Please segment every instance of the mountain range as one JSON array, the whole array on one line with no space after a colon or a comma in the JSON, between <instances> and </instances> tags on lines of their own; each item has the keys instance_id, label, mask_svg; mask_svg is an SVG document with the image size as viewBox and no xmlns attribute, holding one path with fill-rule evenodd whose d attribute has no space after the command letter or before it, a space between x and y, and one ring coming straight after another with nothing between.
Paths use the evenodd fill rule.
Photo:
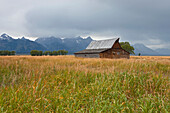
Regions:
<instances>
[{"instance_id":1,"label":"mountain range","mask_svg":"<svg viewBox=\"0 0 170 113\"><path fill-rule=\"evenodd\" d=\"M147 47L143 44L138 44L140 43L136 44L133 45L135 54L136 55L140 54L139 53L144 56L170 56L170 49L164 48L154 49L156 50L151 49Z\"/></svg>"},{"instance_id":2,"label":"mountain range","mask_svg":"<svg viewBox=\"0 0 170 113\"><path fill-rule=\"evenodd\" d=\"M93 39L91 37L83 38L79 36L79 37L66 38L52 37L54 36L48 37L42 37L38 38L34 41L32 41L23 37L21 38L15 39L10 36L6 34L2 34L0 37L0 50L3 50L16 51L16 54L29 54L31 50L39 50L46 51L63 50L67 50L68 52L68 54L72 54L75 52L85 49L88 45ZM170 49L162 48L154 50L147 47L143 44L134 44L133 46L135 50L134 49L135 55L138 55L140 52L140 54L145 56L146 55L156 56L163 55L170 55Z\"/></svg>"},{"instance_id":3,"label":"mountain range","mask_svg":"<svg viewBox=\"0 0 170 113\"><path fill-rule=\"evenodd\" d=\"M69 54L73 54L75 52L85 49L92 40L92 38L90 37L88 37L84 39L83 38L79 36L80 37L70 38L64 38L64 39L53 37L44 37L36 39L35 42L36 42L43 45L43 46L47 48L47 50L51 51L58 50L63 50L63 49L68 51Z\"/></svg>"},{"instance_id":4,"label":"mountain range","mask_svg":"<svg viewBox=\"0 0 170 113\"><path fill-rule=\"evenodd\" d=\"M2 34L0 37L0 50L3 50L16 51L16 54L30 54L30 51L33 50L51 51L58 50L67 50L68 52L68 54L73 54L75 52L85 49L92 40L91 36L84 39L82 37L68 38L63 39L54 37L43 37L39 38L34 41L32 41L23 37L21 38L15 39L10 36L6 34Z\"/></svg>"},{"instance_id":5,"label":"mountain range","mask_svg":"<svg viewBox=\"0 0 170 113\"><path fill-rule=\"evenodd\" d=\"M23 37L19 39L14 39L8 35L6 34L2 34L0 37L0 50L3 50L16 51L17 54L29 54L31 50L46 50L46 48L40 44L34 41L32 41L28 39L26 39Z\"/></svg>"}]
</instances>

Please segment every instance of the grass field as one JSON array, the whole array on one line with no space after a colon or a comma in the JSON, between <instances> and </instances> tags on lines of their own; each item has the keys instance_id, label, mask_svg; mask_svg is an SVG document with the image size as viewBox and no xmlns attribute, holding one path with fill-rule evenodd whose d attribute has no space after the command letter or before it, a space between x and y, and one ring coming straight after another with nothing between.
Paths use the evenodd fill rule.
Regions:
<instances>
[{"instance_id":1,"label":"grass field","mask_svg":"<svg viewBox=\"0 0 170 113\"><path fill-rule=\"evenodd\" d=\"M170 113L170 83L169 79L170 75L170 57L147 56L143 57L133 56L129 59L90 59L76 58L73 56L41 56L37 57L27 56L6 56L0 57L0 112L73 112L125 112L129 113L134 112L143 112L147 113L152 112Z\"/></svg>"}]
</instances>

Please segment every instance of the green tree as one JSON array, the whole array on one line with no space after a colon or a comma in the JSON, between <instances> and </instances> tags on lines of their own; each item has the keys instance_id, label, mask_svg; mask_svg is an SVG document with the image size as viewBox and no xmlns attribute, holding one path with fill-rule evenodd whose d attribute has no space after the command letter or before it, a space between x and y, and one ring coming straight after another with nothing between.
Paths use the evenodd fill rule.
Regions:
<instances>
[{"instance_id":1,"label":"green tree","mask_svg":"<svg viewBox=\"0 0 170 113\"><path fill-rule=\"evenodd\" d=\"M43 51L33 50L30 52L31 56L42 56L43 55Z\"/></svg>"},{"instance_id":2,"label":"green tree","mask_svg":"<svg viewBox=\"0 0 170 113\"><path fill-rule=\"evenodd\" d=\"M50 51L49 54L51 57L53 54L53 52Z\"/></svg>"},{"instance_id":3,"label":"green tree","mask_svg":"<svg viewBox=\"0 0 170 113\"><path fill-rule=\"evenodd\" d=\"M131 54L135 54L134 51L134 47L129 44L131 43L127 42L120 42L121 47L127 51Z\"/></svg>"},{"instance_id":4,"label":"green tree","mask_svg":"<svg viewBox=\"0 0 170 113\"><path fill-rule=\"evenodd\" d=\"M58 51L53 51L52 54L56 56L60 54L59 53Z\"/></svg>"},{"instance_id":5,"label":"green tree","mask_svg":"<svg viewBox=\"0 0 170 113\"><path fill-rule=\"evenodd\" d=\"M31 56L38 56L39 55L39 51L37 50L33 50L30 52Z\"/></svg>"},{"instance_id":6,"label":"green tree","mask_svg":"<svg viewBox=\"0 0 170 113\"><path fill-rule=\"evenodd\" d=\"M5 56L10 55L10 51L6 50L5 49L4 54Z\"/></svg>"},{"instance_id":7,"label":"green tree","mask_svg":"<svg viewBox=\"0 0 170 113\"><path fill-rule=\"evenodd\" d=\"M46 51L42 54L46 56L50 54L50 51Z\"/></svg>"},{"instance_id":8,"label":"green tree","mask_svg":"<svg viewBox=\"0 0 170 113\"><path fill-rule=\"evenodd\" d=\"M7 56L14 55L15 55L15 51L2 50L1 52L0 50L0 56L6 56L9 55Z\"/></svg>"},{"instance_id":9,"label":"green tree","mask_svg":"<svg viewBox=\"0 0 170 113\"><path fill-rule=\"evenodd\" d=\"M39 52L38 56L42 56L43 55L43 51L39 51Z\"/></svg>"},{"instance_id":10,"label":"green tree","mask_svg":"<svg viewBox=\"0 0 170 113\"><path fill-rule=\"evenodd\" d=\"M4 51L0 51L0 55L3 56L5 55L5 52Z\"/></svg>"},{"instance_id":11,"label":"green tree","mask_svg":"<svg viewBox=\"0 0 170 113\"><path fill-rule=\"evenodd\" d=\"M11 51L11 55L15 55L17 53L15 51Z\"/></svg>"},{"instance_id":12,"label":"green tree","mask_svg":"<svg viewBox=\"0 0 170 113\"><path fill-rule=\"evenodd\" d=\"M12 54L12 52L10 51L8 51L8 56L11 56Z\"/></svg>"},{"instance_id":13,"label":"green tree","mask_svg":"<svg viewBox=\"0 0 170 113\"><path fill-rule=\"evenodd\" d=\"M58 51L59 55L65 55L69 52L65 50L64 50L60 50Z\"/></svg>"},{"instance_id":14,"label":"green tree","mask_svg":"<svg viewBox=\"0 0 170 113\"><path fill-rule=\"evenodd\" d=\"M61 51L63 51L63 55L67 55L68 51L64 50Z\"/></svg>"}]
</instances>

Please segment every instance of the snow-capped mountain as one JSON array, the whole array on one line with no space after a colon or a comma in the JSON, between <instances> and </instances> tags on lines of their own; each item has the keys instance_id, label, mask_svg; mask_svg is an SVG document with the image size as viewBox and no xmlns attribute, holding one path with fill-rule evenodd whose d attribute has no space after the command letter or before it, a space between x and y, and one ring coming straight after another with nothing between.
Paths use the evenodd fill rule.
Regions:
<instances>
[{"instance_id":1,"label":"snow-capped mountain","mask_svg":"<svg viewBox=\"0 0 170 113\"><path fill-rule=\"evenodd\" d=\"M2 34L0 37L0 50L3 50L16 51L16 54L29 54L31 50L46 50L46 48L40 44L36 42L32 41L28 39L23 38L19 39L14 39L10 36L6 34Z\"/></svg>"},{"instance_id":2,"label":"snow-capped mountain","mask_svg":"<svg viewBox=\"0 0 170 113\"><path fill-rule=\"evenodd\" d=\"M44 51L48 50L50 51L61 50L63 49L68 51L70 53L68 54L73 54L75 52L85 49L92 40L91 37L87 37L86 39L81 38L83 37L69 38L65 38L49 37L39 38L34 41L29 40L24 37L16 39L14 39L10 36L6 34L2 34L0 37L0 50L3 50L16 51L17 54L29 54L31 50L40 50Z\"/></svg>"},{"instance_id":3,"label":"snow-capped mountain","mask_svg":"<svg viewBox=\"0 0 170 113\"><path fill-rule=\"evenodd\" d=\"M41 44L47 48L48 50L52 51L57 50L61 50L63 49L68 51L70 53L68 54L73 54L75 52L85 49L92 40L92 38L90 37L88 37L84 39L83 38L79 36L80 37L70 38L65 38L49 37L44 37L36 39L35 41Z\"/></svg>"},{"instance_id":4,"label":"snow-capped mountain","mask_svg":"<svg viewBox=\"0 0 170 113\"><path fill-rule=\"evenodd\" d=\"M13 40L13 38L8 35L4 33L4 35L3 33L0 37L0 40Z\"/></svg>"}]
</instances>

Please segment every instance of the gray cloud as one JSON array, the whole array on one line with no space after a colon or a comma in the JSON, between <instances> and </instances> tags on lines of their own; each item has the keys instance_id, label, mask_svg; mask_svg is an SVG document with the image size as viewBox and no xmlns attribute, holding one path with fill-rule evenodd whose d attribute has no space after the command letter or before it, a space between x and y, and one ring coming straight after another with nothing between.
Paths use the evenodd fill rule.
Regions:
<instances>
[{"instance_id":1,"label":"gray cloud","mask_svg":"<svg viewBox=\"0 0 170 113\"><path fill-rule=\"evenodd\" d=\"M120 36L122 41L129 41L132 43L143 43L153 48L160 47L170 47L170 11L170 0L127 0L129 1L121 0L65 0L49 0L51 1L43 0L5 0L0 2L2 4L3 4L0 8L1 17L0 20L0 26L1 24L0 32L8 32L14 35L26 35L32 37L51 36L49 35L64 37L72 37L80 35L85 36L89 35L93 37L98 39L103 38L110 38L116 36ZM158 41L152 41L156 39Z\"/></svg>"}]
</instances>

